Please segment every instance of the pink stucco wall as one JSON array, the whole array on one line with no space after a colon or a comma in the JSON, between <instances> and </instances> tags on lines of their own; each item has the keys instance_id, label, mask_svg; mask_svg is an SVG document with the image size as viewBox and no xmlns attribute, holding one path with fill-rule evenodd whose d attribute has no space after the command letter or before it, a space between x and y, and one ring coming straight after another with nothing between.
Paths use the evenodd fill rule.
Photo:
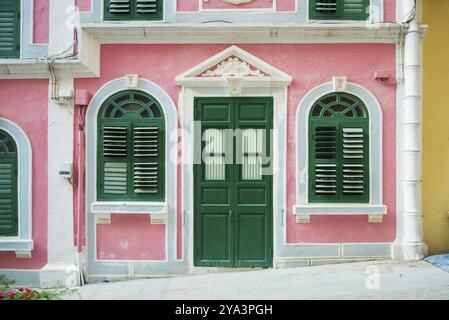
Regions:
<instances>
[{"instance_id":1,"label":"pink stucco wall","mask_svg":"<svg viewBox=\"0 0 449 320\"><path fill-rule=\"evenodd\" d=\"M81 12L91 11L92 7L92 0L75 0L75 4Z\"/></svg>"},{"instance_id":2,"label":"pink stucco wall","mask_svg":"<svg viewBox=\"0 0 449 320\"><path fill-rule=\"evenodd\" d=\"M277 11L295 11L296 7L296 0L279 0L281 1L277 1L276 4Z\"/></svg>"},{"instance_id":3,"label":"pink stucco wall","mask_svg":"<svg viewBox=\"0 0 449 320\"><path fill-rule=\"evenodd\" d=\"M156 225L150 224L150 219L148 215L135 215L111 214L111 225L97 225L97 259L108 260L165 260L165 225Z\"/></svg>"},{"instance_id":4,"label":"pink stucco wall","mask_svg":"<svg viewBox=\"0 0 449 320\"><path fill-rule=\"evenodd\" d=\"M384 0L384 21L387 22L395 22L396 20L396 0Z\"/></svg>"},{"instance_id":5,"label":"pink stucco wall","mask_svg":"<svg viewBox=\"0 0 449 320\"><path fill-rule=\"evenodd\" d=\"M293 76L293 82L288 92L287 201L287 239L289 243L308 242L312 243L335 242L391 242L395 239L396 173L395 141L396 125L396 85L378 83L372 76L376 70L395 70L395 46L386 44L324 44L320 45L239 45L243 49ZM296 203L295 124L295 114L300 101L308 91L321 84L330 81L333 76L347 76L349 81L362 85L374 94L381 104L383 115L383 186L384 204L388 206L388 213L382 224L369 224L366 216L313 216L311 224L297 225L291 208ZM101 56L101 78L76 80L76 89L87 89L94 95L102 85L109 81L128 74L137 73L143 78L149 79L163 88L177 104L179 90L174 81L176 76L228 47L228 45L103 45ZM121 230L130 237L146 239L147 220L144 229L140 229L136 223L135 234L129 234L130 222L114 219L111 226L101 227L100 248L123 258L135 256L132 252L143 250L158 252L161 248L165 234L161 232L154 235L152 246L148 245L148 240L136 241L129 241L129 255L125 254L120 246L111 242L113 237L120 234ZM181 208L178 207L178 258L181 250ZM189 196L188 192L182 195L181 173L178 169L178 204L182 200L181 196Z\"/></svg>"},{"instance_id":6,"label":"pink stucco wall","mask_svg":"<svg viewBox=\"0 0 449 320\"><path fill-rule=\"evenodd\" d=\"M48 173L47 166L47 155L48 99L48 80L0 80L0 117L5 118L17 124L27 135L30 141L33 153L32 176L32 237L34 241L34 248L31 259L16 259L14 252L0 252L0 269L40 269L46 264L47 260L47 184L47 177Z\"/></svg>"},{"instance_id":7,"label":"pink stucco wall","mask_svg":"<svg viewBox=\"0 0 449 320\"><path fill-rule=\"evenodd\" d=\"M199 1L195 0L191 1L187 0L177 0L177 5L176 10L180 12L193 12L198 11L199 7Z\"/></svg>"},{"instance_id":8,"label":"pink stucco wall","mask_svg":"<svg viewBox=\"0 0 449 320\"><path fill-rule=\"evenodd\" d=\"M33 43L40 44L48 44L49 40L49 0L34 0L34 16L33 21L34 27L33 25L34 30L33 35Z\"/></svg>"}]
</instances>

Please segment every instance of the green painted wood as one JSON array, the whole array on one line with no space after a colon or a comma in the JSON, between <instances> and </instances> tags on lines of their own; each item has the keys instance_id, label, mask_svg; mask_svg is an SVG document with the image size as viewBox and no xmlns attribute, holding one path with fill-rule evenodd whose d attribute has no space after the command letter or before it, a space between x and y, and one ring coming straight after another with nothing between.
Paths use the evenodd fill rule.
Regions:
<instances>
[{"instance_id":1,"label":"green painted wood","mask_svg":"<svg viewBox=\"0 0 449 320\"><path fill-rule=\"evenodd\" d=\"M109 98L100 109L98 122L97 183L97 196L99 200L116 201L164 201L165 193L165 124L162 108L154 98L140 91L122 91Z\"/></svg>"},{"instance_id":2,"label":"green painted wood","mask_svg":"<svg viewBox=\"0 0 449 320\"><path fill-rule=\"evenodd\" d=\"M369 15L368 8L370 4L370 0L311 0L309 8L309 15L311 19L324 20L364 20L368 19Z\"/></svg>"},{"instance_id":3,"label":"green painted wood","mask_svg":"<svg viewBox=\"0 0 449 320\"><path fill-rule=\"evenodd\" d=\"M210 141L206 139L210 130L230 130L225 137L227 145L214 155L232 155L228 163L224 164L225 172L223 176L217 172L212 180L207 170L207 158L194 166L194 203L195 212L194 235L195 255L194 263L198 266L226 266L230 267L259 266L263 267L272 266L272 174L263 175L259 178L254 170L245 174L243 156L248 157L248 153L243 152L242 139L252 130L260 129L267 143L266 148L263 152L267 157L267 168L271 163L271 152L270 129L272 129L272 98L196 98L195 103L195 121L201 121L201 134L205 139L201 143L201 149L203 153L213 152L206 145Z\"/></svg>"},{"instance_id":4,"label":"green painted wood","mask_svg":"<svg viewBox=\"0 0 449 320\"><path fill-rule=\"evenodd\" d=\"M17 185L18 181L17 162L17 148L14 140L7 132L0 130L0 236L18 236L18 194Z\"/></svg>"},{"instance_id":5,"label":"green painted wood","mask_svg":"<svg viewBox=\"0 0 449 320\"><path fill-rule=\"evenodd\" d=\"M124 21L129 20L163 20L163 0L105 0L104 11L104 16L105 20L120 20Z\"/></svg>"},{"instance_id":6,"label":"green painted wood","mask_svg":"<svg viewBox=\"0 0 449 320\"><path fill-rule=\"evenodd\" d=\"M369 203L369 123L368 112L362 101L353 95L341 93L333 93L323 97L312 107L309 119L309 202L314 203Z\"/></svg>"},{"instance_id":7,"label":"green painted wood","mask_svg":"<svg viewBox=\"0 0 449 320\"><path fill-rule=\"evenodd\" d=\"M20 1L14 0L2 0L0 3L0 58L20 58Z\"/></svg>"}]
</instances>

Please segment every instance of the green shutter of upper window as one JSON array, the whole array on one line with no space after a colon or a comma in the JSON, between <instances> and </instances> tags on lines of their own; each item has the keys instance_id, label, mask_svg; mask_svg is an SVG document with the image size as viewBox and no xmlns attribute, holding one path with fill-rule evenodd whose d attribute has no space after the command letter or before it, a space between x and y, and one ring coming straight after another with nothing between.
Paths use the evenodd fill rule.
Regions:
<instances>
[{"instance_id":1,"label":"green shutter of upper window","mask_svg":"<svg viewBox=\"0 0 449 320\"><path fill-rule=\"evenodd\" d=\"M104 15L106 20L161 20L163 16L163 0L105 0L105 11Z\"/></svg>"},{"instance_id":2,"label":"green shutter of upper window","mask_svg":"<svg viewBox=\"0 0 449 320\"><path fill-rule=\"evenodd\" d=\"M119 93L108 99L101 109L99 118L98 191L98 200L126 200L133 201L160 200L164 199L165 151L164 117L161 107L152 97L138 91L126 91Z\"/></svg>"},{"instance_id":3,"label":"green shutter of upper window","mask_svg":"<svg viewBox=\"0 0 449 320\"><path fill-rule=\"evenodd\" d=\"M20 1L16 0L2 0L0 3L0 58L19 58L20 56Z\"/></svg>"},{"instance_id":4,"label":"green shutter of upper window","mask_svg":"<svg viewBox=\"0 0 449 320\"><path fill-rule=\"evenodd\" d=\"M18 236L18 222L17 199L17 149L14 141L10 135L0 129L0 236Z\"/></svg>"},{"instance_id":5,"label":"green shutter of upper window","mask_svg":"<svg viewBox=\"0 0 449 320\"><path fill-rule=\"evenodd\" d=\"M369 202L369 121L367 112L361 101L355 97L347 94L331 94L320 99L313 107L310 115L309 126L309 202L314 203L364 203Z\"/></svg>"},{"instance_id":6,"label":"green shutter of upper window","mask_svg":"<svg viewBox=\"0 0 449 320\"><path fill-rule=\"evenodd\" d=\"M369 17L368 8L370 4L370 0L310 0L309 8L310 12L310 19L331 20L365 20Z\"/></svg>"}]
</instances>

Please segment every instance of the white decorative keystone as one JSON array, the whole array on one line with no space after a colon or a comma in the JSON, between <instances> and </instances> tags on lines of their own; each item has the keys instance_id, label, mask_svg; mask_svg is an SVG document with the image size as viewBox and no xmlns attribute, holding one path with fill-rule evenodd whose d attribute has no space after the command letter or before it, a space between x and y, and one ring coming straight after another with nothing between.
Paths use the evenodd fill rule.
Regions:
<instances>
[{"instance_id":1,"label":"white decorative keystone","mask_svg":"<svg viewBox=\"0 0 449 320\"><path fill-rule=\"evenodd\" d=\"M125 78L126 78L126 87L129 88L137 88L137 87L139 76L138 74L127 74Z\"/></svg>"},{"instance_id":2,"label":"white decorative keystone","mask_svg":"<svg viewBox=\"0 0 449 320\"><path fill-rule=\"evenodd\" d=\"M346 91L347 83L347 77L341 76L339 77L333 77L333 83L334 91L337 92L344 92Z\"/></svg>"}]
</instances>

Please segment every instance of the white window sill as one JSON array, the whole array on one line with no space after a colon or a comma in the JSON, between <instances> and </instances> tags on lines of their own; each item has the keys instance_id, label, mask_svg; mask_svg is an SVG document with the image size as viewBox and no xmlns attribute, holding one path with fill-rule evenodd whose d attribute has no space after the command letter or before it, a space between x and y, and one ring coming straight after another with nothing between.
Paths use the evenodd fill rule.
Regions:
<instances>
[{"instance_id":1,"label":"white window sill","mask_svg":"<svg viewBox=\"0 0 449 320\"><path fill-rule=\"evenodd\" d=\"M297 217L297 223L306 223L310 222L310 216L313 215L369 215L369 222L377 223L382 222L382 217L387 214L387 207L384 205L358 204L308 204L306 205L297 205L293 206L294 213Z\"/></svg>"},{"instance_id":2,"label":"white window sill","mask_svg":"<svg viewBox=\"0 0 449 320\"><path fill-rule=\"evenodd\" d=\"M91 203L91 211L95 216L96 223L101 224L111 224L111 214L141 214L150 215L150 224L166 224L168 212L167 203L163 202L122 202L103 201Z\"/></svg>"},{"instance_id":3,"label":"white window sill","mask_svg":"<svg viewBox=\"0 0 449 320\"><path fill-rule=\"evenodd\" d=\"M31 258L31 253L34 248L34 241L30 239L31 240L24 240L16 238L0 238L0 251L13 251L16 253L16 257L19 258Z\"/></svg>"}]
</instances>

